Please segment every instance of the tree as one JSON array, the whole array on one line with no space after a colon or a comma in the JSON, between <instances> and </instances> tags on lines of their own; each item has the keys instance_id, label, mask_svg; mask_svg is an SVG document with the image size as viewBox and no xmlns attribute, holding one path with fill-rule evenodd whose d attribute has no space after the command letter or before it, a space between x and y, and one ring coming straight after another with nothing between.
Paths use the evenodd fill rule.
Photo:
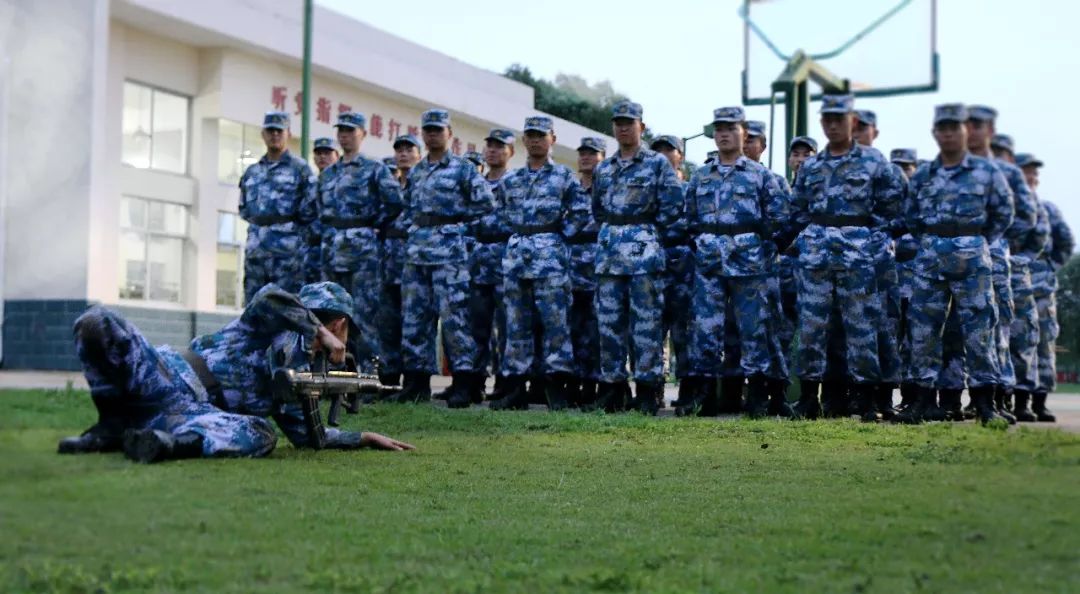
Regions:
<instances>
[{"instance_id":1,"label":"tree","mask_svg":"<svg viewBox=\"0 0 1080 594\"><path fill-rule=\"evenodd\" d=\"M1056 294L1058 318L1061 330L1059 334L1058 344L1069 351L1066 359L1076 362L1080 354L1080 254L1072 256L1070 260L1057 272L1059 286Z\"/></svg>"}]
</instances>

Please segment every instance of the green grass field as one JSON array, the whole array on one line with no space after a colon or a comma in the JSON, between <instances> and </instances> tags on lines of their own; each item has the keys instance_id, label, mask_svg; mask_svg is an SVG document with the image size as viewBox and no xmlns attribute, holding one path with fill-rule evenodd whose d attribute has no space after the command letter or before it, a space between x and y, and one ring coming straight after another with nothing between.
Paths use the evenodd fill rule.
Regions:
<instances>
[{"instance_id":1,"label":"green grass field","mask_svg":"<svg viewBox=\"0 0 1080 594\"><path fill-rule=\"evenodd\" d=\"M188 460L151 466L133 465L117 454L69 457L53 454L57 438L80 431L95 418L87 396L80 392L4 392L0 422L0 592L251 592L844 592L1077 592L1080 588L1080 436L1042 428L1005 431L966 425L870 426L851 421L809 422L690 420L598 415L461 411L405 406L374 406L344 421L411 441L420 448L415 453L295 451L283 442L269 458L258 460Z\"/></svg>"}]
</instances>

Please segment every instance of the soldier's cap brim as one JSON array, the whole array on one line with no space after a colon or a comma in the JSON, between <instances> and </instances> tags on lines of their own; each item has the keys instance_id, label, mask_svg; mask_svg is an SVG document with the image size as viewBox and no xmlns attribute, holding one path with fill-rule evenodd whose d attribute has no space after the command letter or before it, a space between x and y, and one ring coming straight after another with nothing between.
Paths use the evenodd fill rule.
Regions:
<instances>
[{"instance_id":1,"label":"soldier's cap brim","mask_svg":"<svg viewBox=\"0 0 1080 594\"><path fill-rule=\"evenodd\" d=\"M328 151L337 152L337 148L335 147L318 147L313 149L313 152L317 153L321 151Z\"/></svg>"},{"instance_id":2,"label":"soldier's cap brim","mask_svg":"<svg viewBox=\"0 0 1080 594\"><path fill-rule=\"evenodd\" d=\"M262 128L265 129L275 129L284 131L288 128L284 124L274 123L264 124Z\"/></svg>"},{"instance_id":3,"label":"soldier's cap brim","mask_svg":"<svg viewBox=\"0 0 1080 594\"><path fill-rule=\"evenodd\" d=\"M362 128L354 123L343 122L339 122L334 125L335 128L347 128L351 129Z\"/></svg>"},{"instance_id":4,"label":"soldier's cap brim","mask_svg":"<svg viewBox=\"0 0 1080 594\"><path fill-rule=\"evenodd\" d=\"M440 122L430 122L422 124L421 129L434 127L437 128L447 128L450 126L448 123Z\"/></svg>"}]
</instances>

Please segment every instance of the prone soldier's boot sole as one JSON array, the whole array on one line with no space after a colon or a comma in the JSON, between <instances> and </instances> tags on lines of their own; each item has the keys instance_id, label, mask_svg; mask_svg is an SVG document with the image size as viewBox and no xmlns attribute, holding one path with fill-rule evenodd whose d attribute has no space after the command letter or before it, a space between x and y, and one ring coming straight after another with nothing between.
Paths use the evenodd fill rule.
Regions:
<instances>
[{"instance_id":1,"label":"prone soldier's boot sole","mask_svg":"<svg viewBox=\"0 0 1080 594\"><path fill-rule=\"evenodd\" d=\"M143 463L155 463L167 459L172 452L173 441L172 436L164 432L148 429L126 431L123 437L123 449L126 457L136 462Z\"/></svg>"}]
</instances>

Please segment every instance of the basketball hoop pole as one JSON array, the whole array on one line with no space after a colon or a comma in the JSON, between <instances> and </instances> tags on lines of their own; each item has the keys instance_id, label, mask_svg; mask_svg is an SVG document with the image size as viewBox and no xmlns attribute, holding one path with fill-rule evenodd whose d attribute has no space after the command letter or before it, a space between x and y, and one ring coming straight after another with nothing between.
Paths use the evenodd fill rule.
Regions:
<instances>
[{"instance_id":1,"label":"basketball hoop pole","mask_svg":"<svg viewBox=\"0 0 1080 594\"><path fill-rule=\"evenodd\" d=\"M811 97L808 82L812 81L822 88L825 93L850 93L850 82L835 75L800 50L794 54L778 77L772 84L772 95L783 94L784 100L786 136L784 147L790 146L791 140L797 136L804 136L808 134L808 116ZM790 179L791 174L790 167L786 167L786 175ZM774 103L770 111L776 110Z\"/></svg>"}]
</instances>

